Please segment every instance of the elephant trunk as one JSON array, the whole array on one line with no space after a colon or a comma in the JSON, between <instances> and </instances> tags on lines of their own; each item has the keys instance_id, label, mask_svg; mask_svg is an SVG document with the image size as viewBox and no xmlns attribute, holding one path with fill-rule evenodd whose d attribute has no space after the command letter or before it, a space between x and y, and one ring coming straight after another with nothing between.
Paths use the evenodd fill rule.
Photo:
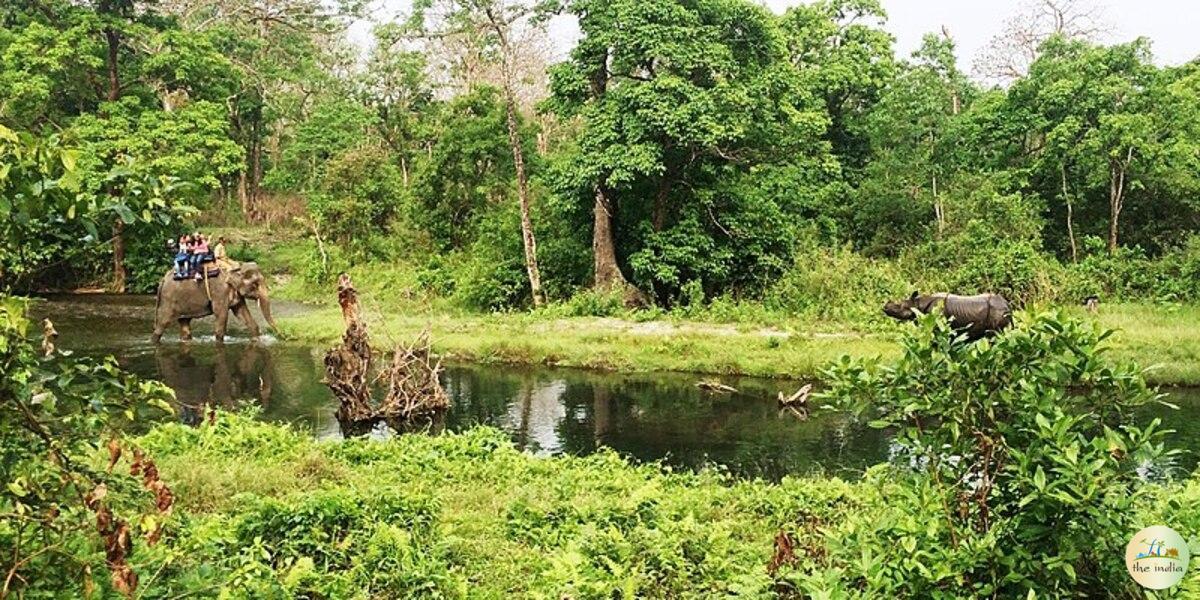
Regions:
<instances>
[{"instance_id":1,"label":"elephant trunk","mask_svg":"<svg viewBox=\"0 0 1200 600\"><path fill-rule=\"evenodd\" d=\"M278 333L278 329L272 315L269 298L264 288L258 296L258 302L260 310L264 318L267 322L272 330Z\"/></svg>"}]
</instances>

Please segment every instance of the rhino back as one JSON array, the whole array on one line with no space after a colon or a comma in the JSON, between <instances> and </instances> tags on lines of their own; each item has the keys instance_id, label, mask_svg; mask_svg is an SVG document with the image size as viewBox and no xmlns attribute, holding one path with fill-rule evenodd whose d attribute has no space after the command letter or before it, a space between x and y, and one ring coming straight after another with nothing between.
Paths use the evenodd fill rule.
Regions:
<instances>
[{"instance_id":1,"label":"rhino back","mask_svg":"<svg viewBox=\"0 0 1200 600\"><path fill-rule=\"evenodd\" d=\"M983 327L990 330L1000 330L1011 324L1011 310L1007 302L1003 297L996 294L981 294L970 296L951 295L947 295L944 305L944 314L962 325L971 324Z\"/></svg>"},{"instance_id":2,"label":"rhino back","mask_svg":"<svg viewBox=\"0 0 1200 600\"><path fill-rule=\"evenodd\" d=\"M991 304L991 294L983 294L971 296L963 296L948 294L943 302L943 310L945 315L960 324L983 324L988 320Z\"/></svg>"}]
</instances>

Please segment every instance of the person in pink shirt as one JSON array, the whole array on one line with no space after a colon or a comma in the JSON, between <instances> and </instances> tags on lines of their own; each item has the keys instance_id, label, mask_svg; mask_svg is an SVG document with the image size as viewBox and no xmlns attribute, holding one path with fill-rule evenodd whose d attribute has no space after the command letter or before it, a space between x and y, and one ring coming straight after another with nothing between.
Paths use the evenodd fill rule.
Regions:
<instances>
[{"instance_id":1,"label":"person in pink shirt","mask_svg":"<svg viewBox=\"0 0 1200 600\"><path fill-rule=\"evenodd\" d=\"M191 259L192 269L195 273L195 277L198 281L203 278L203 263L209 252L208 241L198 232L193 235L193 242L191 246Z\"/></svg>"}]
</instances>

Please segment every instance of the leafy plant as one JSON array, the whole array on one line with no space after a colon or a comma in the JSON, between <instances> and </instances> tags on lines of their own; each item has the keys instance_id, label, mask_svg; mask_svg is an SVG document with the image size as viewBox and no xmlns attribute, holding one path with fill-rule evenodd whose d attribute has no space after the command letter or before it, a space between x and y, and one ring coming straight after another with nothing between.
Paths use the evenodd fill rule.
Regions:
<instances>
[{"instance_id":1,"label":"leafy plant","mask_svg":"<svg viewBox=\"0 0 1200 600\"><path fill-rule=\"evenodd\" d=\"M866 586L885 585L871 576L889 563L895 571L885 586L904 595L951 596L961 585L971 596L1024 596L1028 591L1043 596L1104 595L1131 585L1112 556L1118 556L1134 523L1134 508L1147 481L1172 455L1163 448L1164 431L1157 420L1145 426L1134 425L1134 410L1159 399L1134 364L1112 364L1104 358L1110 333L1056 313L1027 315L1014 329L990 340L970 344L957 337L944 318L925 315L903 341L903 354L895 364L884 366L875 361L844 359L829 368L823 398L859 415L872 415L872 426L892 429L904 463L893 467L905 490L896 510L862 541L894 538L903 553L924 552L896 563L886 558L898 548L890 544L861 549L882 557L883 562L859 574Z\"/></svg>"},{"instance_id":2,"label":"leafy plant","mask_svg":"<svg viewBox=\"0 0 1200 600\"><path fill-rule=\"evenodd\" d=\"M0 545L7 549L0 558L4 581L2 595L14 592L35 596L61 591L74 583L87 590L97 585L131 595L139 580L129 561L136 543L155 544L162 533L161 520L174 501L170 491L159 478L152 461L123 441L122 431L136 420L171 412L172 391L160 383L141 380L120 370L113 359L98 361L72 359L55 352L39 353L24 331L25 324L20 311L6 298L0 298L0 429ZM133 478L114 469L123 454L132 459L132 472L140 476L153 501L134 491L139 487ZM108 447L108 468L97 467L97 458L102 447ZM110 571L109 584L95 583L92 576ZM119 498L108 498L109 491L126 490Z\"/></svg>"}]
</instances>

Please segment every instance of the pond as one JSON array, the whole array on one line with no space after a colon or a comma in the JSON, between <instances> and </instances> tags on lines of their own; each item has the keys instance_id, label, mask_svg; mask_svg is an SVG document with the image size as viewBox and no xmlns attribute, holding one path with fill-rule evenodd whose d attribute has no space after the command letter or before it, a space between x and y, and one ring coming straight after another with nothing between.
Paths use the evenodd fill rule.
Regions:
<instances>
[{"instance_id":1,"label":"pond","mask_svg":"<svg viewBox=\"0 0 1200 600\"><path fill-rule=\"evenodd\" d=\"M888 459L891 448L886 434L819 408L805 422L777 410L776 394L794 392L802 382L747 378L721 378L738 392L716 393L698 389L699 376L682 374L616 374L557 368L447 364L442 381L454 404L444 419L448 430L462 430L482 423L506 430L520 448L539 454L586 454L604 446L639 461L655 461L685 469L708 467L725 469L735 476L777 479L786 474L820 473L853 477L869 466ZM174 389L180 403L179 420L198 423L208 405L231 409L257 407L263 419L292 424L325 439L343 435L334 414L338 405L322 381L324 347L277 341L269 337L251 342L237 324L223 346L213 343L211 318L195 322L193 341L181 344L172 330L157 347L149 341L155 298L143 296L75 295L38 299L32 307L33 317L51 317L60 335L59 346L89 356L113 355L127 370L162 381ZM1157 407L1144 417L1161 416L1177 433L1171 445L1187 449L1200 435L1200 389L1169 389L1169 400L1180 406L1179 412ZM303 307L276 301L276 317L299 313ZM1190 469L1197 460L1188 453L1177 462L1180 468Z\"/></svg>"}]
</instances>

